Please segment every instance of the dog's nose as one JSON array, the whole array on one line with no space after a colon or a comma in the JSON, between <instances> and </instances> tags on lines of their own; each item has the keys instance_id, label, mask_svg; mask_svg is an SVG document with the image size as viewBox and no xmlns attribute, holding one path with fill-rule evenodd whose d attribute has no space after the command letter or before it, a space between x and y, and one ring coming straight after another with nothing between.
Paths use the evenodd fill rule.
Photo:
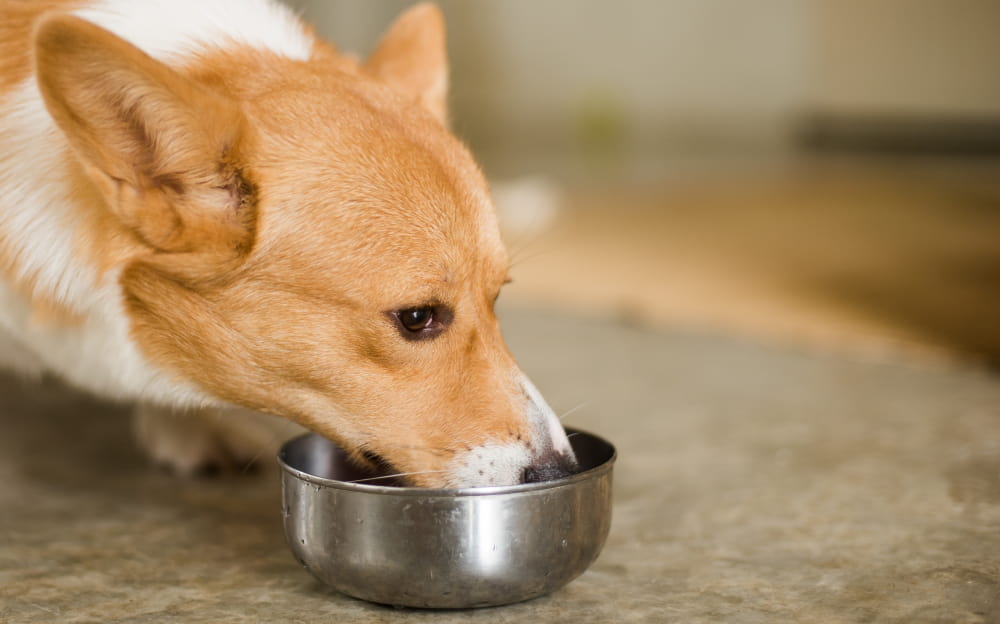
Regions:
<instances>
[{"instance_id":1,"label":"dog's nose","mask_svg":"<svg viewBox=\"0 0 1000 624\"><path fill-rule=\"evenodd\" d=\"M577 472L577 466L573 458L555 452L551 452L544 455L522 471L521 483L535 483L555 480L567 477Z\"/></svg>"}]
</instances>

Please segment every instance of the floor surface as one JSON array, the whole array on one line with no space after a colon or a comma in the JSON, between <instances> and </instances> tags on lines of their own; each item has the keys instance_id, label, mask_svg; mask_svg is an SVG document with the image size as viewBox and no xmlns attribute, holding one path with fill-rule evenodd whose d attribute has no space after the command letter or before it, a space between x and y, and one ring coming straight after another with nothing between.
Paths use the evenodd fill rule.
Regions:
<instances>
[{"instance_id":1,"label":"floor surface","mask_svg":"<svg viewBox=\"0 0 1000 624\"><path fill-rule=\"evenodd\" d=\"M978 369L859 358L806 349L786 349L718 336L646 329L611 322L512 309L502 315L513 351L567 423L602 434L618 446L613 529L603 553L588 572L555 594L522 604L479 611L447 612L396 610L350 599L321 586L295 563L282 538L276 473L180 481L151 468L131 445L125 408L100 403L50 382L38 386L0 378L0 623L90 622L514 622L1000 622L1000 379Z\"/></svg>"}]
</instances>

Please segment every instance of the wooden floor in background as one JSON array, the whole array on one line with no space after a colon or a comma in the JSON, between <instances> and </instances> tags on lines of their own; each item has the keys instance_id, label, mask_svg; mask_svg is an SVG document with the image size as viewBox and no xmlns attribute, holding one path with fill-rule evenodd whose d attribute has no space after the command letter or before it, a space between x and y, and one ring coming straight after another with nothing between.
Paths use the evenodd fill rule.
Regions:
<instances>
[{"instance_id":1,"label":"wooden floor in background","mask_svg":"<svg viewBox=\"0 0 1000 624\"><path fill-rule=\"evenodd\" d=\"M794 161L777 166L737 168L668 177L662 183L608 186L582 184L565 191L557 218L538 236L509 235L514 262L514 282L503 294L507 301L570 307L580 312L621 315L638 321L688 326L841 349L956 357L1000 366L1000 163L980 161L873 160L825 160Z\"/></svg>"}]
</instances>

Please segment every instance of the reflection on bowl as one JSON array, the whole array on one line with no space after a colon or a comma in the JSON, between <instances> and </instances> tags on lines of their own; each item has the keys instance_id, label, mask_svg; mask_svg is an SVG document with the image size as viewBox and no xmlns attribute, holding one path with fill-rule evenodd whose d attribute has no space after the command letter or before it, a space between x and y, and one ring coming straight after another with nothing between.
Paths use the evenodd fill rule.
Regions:
<instances>
[{"instance_id":1,"label":"reflection on bowl","mask_svg":"<svg viewBox=\"0 0 1000 624\"><path fill-rule=\"evenodd\" d=\"M283 511L286 536L296 558L320 580L348 595L383 604L435 608L461 608L499 605L526 600L554 591L580 575L596 559L606 539L611 521L612 468L617 455L612 444L592 434L566 429L582 470L575 475L554 481L511 486L462 489L425 489L384 484L351 464L344 452L322 436L309 434L290 440L278 453L283 472Z\"/></svg>"}]
</instances>

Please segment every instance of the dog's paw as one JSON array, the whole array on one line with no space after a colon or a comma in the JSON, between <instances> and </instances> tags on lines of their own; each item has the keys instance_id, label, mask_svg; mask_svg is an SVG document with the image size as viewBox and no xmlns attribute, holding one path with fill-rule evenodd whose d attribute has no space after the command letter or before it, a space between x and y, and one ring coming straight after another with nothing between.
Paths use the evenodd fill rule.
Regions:
<instances>
[{"instance_id":1,"label":"dog's paw","mask_svg":"<svg viewBox=\"0 0 1000 624\"><path fill-rule=\"evenodd\" d=\"M288 435L298 430L293 424L275 417L244 410L208 409L178 411L151 405L138 405L135 410L134 431L139 445L155 463L178 475L185 476L206 475L224 472L247 472L263 458L269 459Z\"/></svg>"}]
</instances>

